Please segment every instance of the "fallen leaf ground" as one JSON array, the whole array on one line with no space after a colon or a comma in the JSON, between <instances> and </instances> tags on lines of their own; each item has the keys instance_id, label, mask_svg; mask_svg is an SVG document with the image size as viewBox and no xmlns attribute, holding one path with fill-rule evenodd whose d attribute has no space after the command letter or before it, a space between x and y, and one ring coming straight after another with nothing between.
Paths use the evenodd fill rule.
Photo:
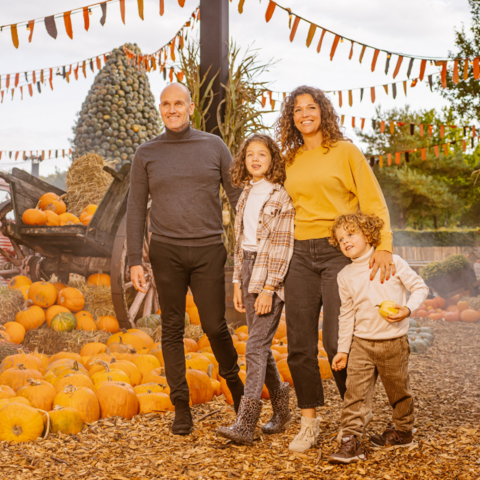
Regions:
<instances>
[{"instance_id":1,"label":"fallen leaf ground","mask_svg":"<svg viewBox=\"0 0 480 480\"><path fill-rule=\"evenodd\" d=\"M326 382L326 406L320 409L322 432L318 447L303 454L293 454L288 451L288 444L299 429L299 411L292 391L291 405L297 420L284 435L259 436L253 447L237 446L215 437L218 425L227 425L234 421L233 409L225 404L223 398L194 408L195 430L190 437L176 437L168 433L173 414L140 416L128 421L107 418L86 427L81 434L72 436L56 435L27 444L15 445L0 441L0 479L100 479L109 480L165 478L170 479L330 479L441 479L480 480L480 324L456 324L425 322L435 330L435 344L425 355L412 355L410 365L411 379L416 398L416 446L407 450L392 448L374 451L368 447L368 436L364 440L370 456L366 461L348 466L332 466L327 463L328 455L336 449L335 436L339 426L341 401L331 380ZM368 433L381 432L390 422L391 410L380 383L376 390L374 414ZM271 412L266 401L261 421L266 422Z\"/></svg>"}]
</instances>

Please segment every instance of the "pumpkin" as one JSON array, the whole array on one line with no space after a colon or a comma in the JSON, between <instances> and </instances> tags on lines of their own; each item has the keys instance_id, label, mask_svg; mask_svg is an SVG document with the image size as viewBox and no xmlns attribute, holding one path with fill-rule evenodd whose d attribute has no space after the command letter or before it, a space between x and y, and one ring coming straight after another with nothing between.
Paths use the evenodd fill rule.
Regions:
<instances>
[{"instance_id":1,"label":"pumpkin","mask_svg":"<svg viewBox=\"0 0 480 480\"><path fill-rule=\"evenodd\" d=\"M57 305L53 305L47 309L46 314L46 318L47 326L50 327L52 319L59 313L71 313L71 312L68 308L61 306Z\"/></svg>"},{"instance_id":2,"label":"pumpkin","mask_svg":"<svg viewBox=\"0 0 480 480\"><path fill-rule=\"evenodd\" d=\"M137 327L144 328L148 328L155 329L161 325L161 319L160 315L156 314L152 314L139 319L136 323Z\"/></svg>"},{"instance_id":3,"label":"pumpkin","mask_svg":"<svg viewBox=\"0 0 480 480\"><path fill-rule=\"evenodd\" d=\"M285 382L288 382L293 388L293 381L286 358L282 360L278 361L277 366L279 372L282 377L284 378Z\"/></svg>"},{"instance_id":4,"label":"pumpkin","mask_svg":"<svg viewBox=\"0 0 480 480\"><path fill-rule=\"evenodd\" d=\"M271 350L272 355L275 361L276 362L277 362L281 354L276 350Z\"/></svg>"},{"instance_id":5,"label":"pumpkin","mask_svg":"<svg viewBox=\"0 0 480 480\"><path fill-rule=\"evenodd\" d=\"M29 300L28 299L28 292L29 286L25 285L23 286L18 288L17 290L21 292L25 301Z\"/></svg>"},{"instance_id":6,"label":"pumpkin","mask_svg":"<svg viewBox=\"0 0 480 480\"><path fill-rule=\"evenodd\" d=\"M148 354L155 356L159 362L162 367L164 366L164 362L163 353L161 345L159 345L149 350Z\"/></svg>"},{"instance_id":7,"label":"pumpkin","mask_svg":"<svg viewBox=\"0 0 480 480\"><path fill-rule=\"evenodd\" d=\"M95 387L90 377L84 373L78 372L68 373L61 377L62 378L57 377L57 380L54 386L57 393L64 389L66 386L72 385L78 388L83 387L89 388L93 391Z\"/></svg>"},{"instance_id":8,"label":"pumpkin","mask_svg":"<svg viewBox=\"0 0 480 480\"><path fill-rule=\"evenodd\" d=\"M135 350L132 345L123 343L123 337L120 335L117 342L112 342L108 344L108 346L109 350L113 353L132 353L132 349L134 352Z\"/></svg>"},{"instance_id":9,"label":"pumpkin","mask_svg":"<svg viewBox=\"0 0 480 480\"><path fill-rule=\"evenodd\" d=\"M0 373L2 373L9 369L14 368L20 364L24 365L27 369L31 369L38 370L41 374L45 373L46 369L42 360L38 358L32 354L26 354L20 349L18 354L10 355L4 358L0 365Z\"/></svg>"},{"instance_id":10,"label":"pumpkin","mask_svg":"<svg viewBox=\"0 0 480 480\"><path fill-rule=\"evenodd\" d=\"M139 406L139 414L145 414L155 412L174 411L175 408L170 399L169 395L163 393L157 392L153 392L147 389L147 392L138 394L137 395Z\"/></svg>"},{"instance_id":11,"label":"pumpkin","mask_svg":"<svg viewBox=\"0 0 480 480\"><path fill-rule=\"evenodd\" d=\"M18 312L15 317L15 321L22 325L25 329L27 333L27 331L35 329L41 326L45 321L45 312L41 307L34 305Z\"/></svg>"},{"instance_id":12,"label":"pumpkin","mask_svg":"<svg viewBox=\"0 0 480 480\"><path fill-rule=\"evenodd\" d=\"M87 372L86 367L80 363L75 359L67 358L62 358L53 362L47 367L46 374L50 373L57 376L62 372L66 370L79 371Z\"/></svg>"},{"instance_id":13,"label":"pumpkin","mask_svg":"<svg viewBox=\"0 0 480 480\"><path fill-rule=\"evenodd\" d=\"M214 366L211 375L210 375L212 379L216 379L218 378L219 364L215 357L213 353L209 352L200 352L199 350L198 354L200 354L208 359L213 365Z\"/></svg>"},{"instance_id":14,"label":"pumpkin","mask_svg":"<svg viewBox=\"0 0 480 480\"><path fill-rule=\"evenodd\" d=\"M97 322L97 326L98 330L103 330L110 333L114 334L118 332L120 327L119 326L118 320L113 316L107 315L109 316L102 316L98 317ZM108 346L108 341L107 344Z\"/></svg>"},{"instance_id":15,"label":"pumpkin","mask_svg":"<svg viewBox=\"0 0 480 480\"><path fill-rule=\"evenodd\" d=\"M46 214L47 220L45 224L45 225L50 226L60 226L60 219L58 214L53 211L47 209L44 213Z\"/></svg>"},{"instance_id":16,"label":"pumpkin","mask_svg":"<svg viewBox=\"0 0 480 480\"><path fill-rule=\"evenodd\" d=\"M44 428L43 420L41 414L34 408L29 406L16 403L12 403L4 407L0 410L0 441L26 442L34 440L41 436Z\"/></svg>"},{"instance_id":17,"label":"pumpkin","mask_svg":"<svg viewBox=\"0 0 480 480\"><path fill-rule=\"evenodd\" d=\"M70 384L57 394L54 400L54 406L60 405L66 407L72 407L78 411L84 423L91 423L97 421L100 416L100 408L98 399L91 389L84 387L80 387L78 388Z\"/></svg>"},{"instance_id":18,"label":"pumpkin","mask_svg":"<svg viewBox=\"0 0 480 480\"><path fill-rule=\"evenodd\" d=\"M212 379L211 380L213 391L213 396L220 396L223 394L220 381Z\"/></svg>"},{"instance_id":19,"label":"pumpkin","mask_svg":"<svg viewBox=\"0 0 480 480\"><path fill-rule=\"evenodd\" d=\"M60 199L58 195L52 192L50 192L43 194L40 198L38 204L38 208L42 209L40 210L45 210L48 205L52 202L52 201Z\"/></svg>"},{"instance_id":20,"label":"pumpkin","mask_svg":"<svg viewBox=\"0 0 480 480\"><path fill-rule=\"evenodd\" d=\"M83 428L83 420L81 415L75 408L57 405L48 413L51 431L55 434L60 432L64 434L76 434L81 432Z\"/></svg>"},{"instance_id":21,"label":"pumpkin","mask_svg":"<svg viewBox=\"0 0 480 480\"><path fill-rule=\"evenodd\" d=\"M29 400L32 406L39 409L47 411L51 410L57 391L50 383L44 380L38 380L28 379L27 384L18 389L16 394Z\"/></svg>"},{"instance_id":22,"label":"pumpkin","mask_svg":"<svg viewBox=\"0 0 480 480\"><path fill-rule=\"evenodd\" d=\"M81 223L78 217L70 213L63 213L59 215L60 222L60 226L64 226L75 225Z\"/></svg>"},{"instance_id":23,"label":"pumpkin","mask_svg":"<svg viewBox=\"0 0 480 480\"><path fill-rule=\"evenodd\" d=\"M475 323L480 320L480 313L475 310L471 309L464 309L460 314L460 319L462 322L471 323Z\"/></svg>"},{"instance_id":24,"label":"pumpkin","mask_svg":"<svg viewBox=\"0 0 480 480\"><path fill-rule=\"evenodd\" d=\"M82 357L95 355L105 353L108 347L104 344L99 342L91 342L86 344L81 348L80 354Z\"/></svg>"},{"instance_id":25,"label":"pumpkin","mask_svg":"<svg viewBox=\"0 0 480 480\"><path fill-rule=\"evenodd\" d=\"M108 346L114 343L119 343L119 339L121 338L123 343L131 346L138 351L145 347L151 347L154 343L152 339L145 333L139 330L129 329L125 333L119 332L111 336L107 341L107 346Z\"/></svg>"},{"instance_id":26,"label":"pumpkin","mask_svg":"<svg viewBox=\"0 0 480 480\"><path fill-rule=\"evenodd\" d=\"M249 337L249 335L243 332L240 332L236 334L236 335L239 341L247 341Z\"/></svg>"},{"instance_id":27,"label":"pumpkin","mask_svg":"<svg viewBox=\"0 0 480 480\"><path fill-rule=\"evenodd\" d=\"M75 317L72 313L59 313L51 320L51 327L53 331L60 332L69 332L77 328L77 321Z\"/></svg>"},{"instance_id":28,"label":"pumpkin","mask_svg":"<svg viewBox=\"0 0 480 480\"><path fill-rule=\"evenodd\" d=\"M446 311L451 312L458 312L460 311L458 306L456 305L451 305L447 307Z\"/></svg>"},{"instance_id":29,"label":"pumpkin","mask_svg":"<svg viewBox=\"0 0 480 480\"><path fill-rule=\"evenodd\" d=\"M98 372L92 375L92 380L97 390L105 383L112 382L122 382L130 385L131 384L129 376L123 371L115 368L110 369L107 363L104 371Z\"/></svg>"},{"instance_id":30,"label":"pumpkin","mask_svg":"<svg viewBox=\"0 0 480 480\"><path fill-rule=\"evenodd\" d=\"M438 308L443 310L446 306L446 301L444 298L440 297L436 297L435 300L435 304L437 309Z\"/></svg>"},{"instance_id":31,"label":"pumpkin","mask_svg":"<svg viewBox=\"0 0 480 480\"><path fill-rule=\"evenodd\" d=\"M229 389L228 388L226 380L222 377L220 377L221 388L222 392L225 396L225 399L228 404L232 404L234 403L232 395ZM246 373L243 369L239 371L239 376L243 383L245 383L246 377Z\"/></svg>"},{"instance_id":32,"label":"pumpkin","mask_svg":"<svg viewBox=\"0 0 480 480\"><path fill-rule=\"evenodd\" d=\"M42 281L33 283L29 288L28 295L29 298L33 303L35 305L42 308L48 308L54 304L57 298L57 292L55 286L51 283Z\"/></svg>"},{"instance_id":33,"label":"pumpkin","mask_svg":"<svg viewBox=\"0 0 480 480\"><path fill-rule=\"evenodd\" d=\"M57 304L67 308L72 312L76 312L80 311L84 308L85 302L84 296L81 291L72 287L68 287L60 291L58 295Z\"/></svg>"},{"instance_id":34,"label":"pumpkin","mask_svg":"<svg viewBox=\"0 0 480 480\"><path fill-rule=\"evenodd\" d=\"M240 342L235 343L235 348L239 356L240 355L245 355L247 343L243 341L238 341Z\"/></svg>"},{"instance_id":35,"label":"pumpkin","mask_svg":"<svg viewBox=\"0 0 480 480\"><path fill-rule=\"evenodd\" d=\"M128 375L130 380L130 384L134 387L138 385L142 382L142 375L140 371L136 365L132 362L127 360L122 360L112 359L109 364L113 368L118 369L124 371Z\"/></svg>"},{"instance_id":36,"label":"pumpkin","mask_svg":"<svg viewBox=\"0 0 480 480\"><path fill-rule=\"evenodd\" d=\"M43 367L43 371L47 371L46 370L49 365L49 356L43 353L38 352L37 347L32 354L32 355L37 358L42 362Z\"/></svg>"},{"instance_id":37,"label":"pumpkin","mask_svg":"<svg viewBox=\"0 0 480 480\"><path fill-rule=\"evenodd\" d=\"M143 384L134 387L134 390L137 395L141 393L145 393L149 391L156 393L164 393L168 395L170 394L170 388L165 384L159 384L154 382L151 382Z\"/></svg>"},{"instance_id":38,"label":"pumpkin","mask_svg":"<svg viewBox=\"0 0 480 480\"><path fill-rule=\"evenodd\" d=\"M444 313L439 313L435 312L428 315L428 317L429 319L437 321L442 319L444 315L442 314Z\"/></svg>"},{"instance_id":39,"label":"pumpkin","mask_svg":"<svg viewBox=\"0 0 480 480\"><path fill-rule=\"evenodd\" d=\"M242 325L235 330L235 334L241 333L245 333L248 334L248 326L246 325Z\"/></svg>"},{"instance_id":40,"label":"pumpkin","mask_svg":"<svg viewBox=\"0 0 480 480\"><path fill-rule=\"evenodd\" d=\"M102 418L117 416L127 419L130 419L138 413L139 403L134 390L128 383L111 381L104 384L97 390L97 395L100 406Z\"/></svg>"},{"instance_id":41,"label":"pumpkin","mask_svg":"<svg viewBox=\"0 0 480 480\"><path fill-rule=\"evenodd\" d=\"M32 406L29 400L23 397L15 396L15 397L7 399L0 400L0 409L9 404L14 403L18 403L23 405Z\"/></svg>"},{"instance_id":42,"label":"pumpkin","mask_svg":"<svg viewBox=\"0 0 480 480\"><path fill-rule=\"evenodd\" d=\"M324 357L318 357L318 363L322 380L333 378L333 375L328 359Z\"/></svg>"},{"instance_id":43,"label":"pumpkin","mask_svg":"<svg viewBox=\"0 0 480 480\"><path fill-rule=\"evenodd\" d=\"M98 274L94 274L90 275L87 281L87 284L97 286L111 286L111 280L109 275L108 274L100 273L96 273Z\"/></svg>"},{"instance_id":44,"label":"pumpkin","mask_svg":"<svg viewBox=\"0 0 480 480\"><path fill-rule=\"evenodd\" d=\"M149 348L153 346L154 342L152 338L146 333L142 330L138 329L129 329L128 328L127 333L134 335L134 336L142 339L143 340L143 344L141 348L145 347Z\"/></svg>"},{"instance_id":45,"label":"pumpkin","mask_svg":"<svg viewBox=\"0 0 480 480\"><path fill-rule=\"evenodd\" d=\"M446 311L444 315L444 317L445 321L450 322L459 322L460 320L460 313L457 308L457 310L455 311Z\"/></svg>"},{"instance_id":46,"label":"pumpkin","mask_svg":"<svg viewBox=\"0 0 480 480\"><path fill-rule=\"evenodd\" d=\"M8 334L3 326L4 325L0 326L0 342L6 342L13 343L11 338L9 334Z\"/></svg>"},{"instance_id":47,"label":"pumpkin","mask_svg":"<svg viewBox=\"0 0 480 480\"><path fill-rule=\"evenodd\" d=\"M203 371L190 368L186 369L186 379L188 384L189 390L190 398L193 404L202 404L211 401L213 397L213 389L211 381L209 376Z\"/></svg>"},{"instance_id":48,"label":"pumpkin","mask_svg":"<svg viewBox=\"0 0 480 480\"><path fill-rule=\"evenodd\" d=\"M27 383L28 379L42 379L42 374L37 370L31 369L27 369L23 364L19 364L14 367L4 371L0 376L0 385L6 385L11 387L15 391Z\"/></svg>"},{"instance_id":49,"label":"pumpkin","mask_svg":"<svg viewBox=\"0 0 480 480\"><path fill-rule=\"evenodd\" d=\"M24 326L17 322L8 322L3 325L7 334L10 336L12 343L19 344L23 342L25 336L26 330Z\"/></svg>"},{"instance_id":50,"label":"pumpkin","mask_svg":"<svg viewBox=\"0 0 480 480\"><path fill-rule=\"evenodd\" d=\"M184 343L184 347L187 353L188 352L198 352L199 348L197 342L194 340L190 338L185 338L183 339Z\"/></svg>"},{"instance_id":51,"label":"pumpkin","mask_svg":"<svg viewBox=\"0 0 480 480\"><path fill-rule=\"evenodd\" d=\"M19 275L14 277L9 281L8 288L11 289L17 289L21 287L27 286L28 288L31 284L32 286L32 282L28 277L21 275Z\"/></svg>"},{"instance_id":52,"label":"pumpkin","mask_svg":"<svg viewBox=\"0 0 480 480\"><path fill-rule=\"evenodd\" d=\"M43 203L41 199L40 203L45 206L41 210L47 211L51 211L57 214L58 215L64 214L67 210L66 205L63 200L63 198L67 195L62 195L62 196L55 198L51 197L48 201L44 200Z\"/></svg>"},{"instance_id":53,"label":"pumpkin","mask_svg":"<svg viewBox=\"0 0 480 480\"><path fill-rule=\"evenodd\" d=\"M198 341L197 343L200 350L206 347L210 347L210 342L206 334L204 334Z\"/></svg>"},{"instance_id":54,"label":"pumpkin","mask_svg":"<svg viewBox=\"0 0 480 480\"><path fill-rule=\"evenodd\" d=\"M10 387L6 385L0 385L0 400L4 399L8 399L13 398L16 396L15 391Z\"/></svg>"},{"instance_id":55,"label":"pumpkin","mask_svg":"<svg viewBox=\"0 0 480 480\"><path fill-rule=\"evenodd\" d=\"M78 316L78 312L75 316L77 320L77 330L90 331L98 331L97 326L93 317L85 315Z\"/></svg>"},{"instance_id":56,"label":"pumpkin","mask_svg":"<svg viewBox=\"0 0 480 480\"><path fill-rule=\"evenodd\" d=\"M164 369L160 367L161 368L156 368L152 370L144 376L143 375L142 381L142 385L144 384L155 383L159 384L168 385L165 375Z\"/></svg>"},{"instance_id":57,"label":"pumpkin","mask_svg":"<svg viewBox=\"0 0 480 480\"><path fill-rule=\"evenodd\" d=\"M79 217L82 222L84 218L88 216L93 216L95 213L98 207L97 205L91 204L84 208Z\"/></svg>"},{"instance_id":58,"label":"pumpkin","mask_svg":"<svg viewBox=\"0 0 480 480\"><path fill-rule=\"evenodd\" d=\"M96 360L103 360L108 363L109 362L114 358L115 358L107 349L107 353L104 353L93 355L89 358L85 364L85 368L89 371L93 368L94 365L96 365Z\"/></svg>"},{"instance_id":59,"label":"pumpkin","mask_svg":"<svg viewBox=\"0 0 480 480\"><path fill-rule=\"evenodd\" d=\"M286 345L282 342L281 342L277 345L275 345L271 347L271 350L275 350L279 352L280 353L288 353L288 346Z\"/></svg>"},{"instance_id":60,"label":"pumpkin","mask_svg":"<svg viewBox=\"0 0 480 480\"><path fill-rule=\"evenodd\" d=\"M49 364L52 364L58 360L66 359L75 360L79 363L83 365L82 359L80 354L72 352L64 351L62 351L50 357L49 362Z\"/></svg>"},{"instance_id":61,"label":"pumpkin","mask_svg":"<svg viewBox=\"0 0 480 480\"><path fill-rule=\"evenodd\" d=\"M274 338L279 339L279 340L287 336L287 330L286 323L284 320L280 320L277 330L274 336Z\"/></svg>"},{"instance_id":62,"label":"pumpkin","mask_svg":"<svg viewBox=\"0 0 480 480\"><path fill-rule=\"evenodd\" d=\"M212 377L213 371L214 366L210 359L203 355L195 352L192 352L186 355L185 359L186 369L190 368L203 371L209 375L209 377ZM217 374L213 378L217 379Z\"/></svg>"},{"instance_id":63,"label":"pumpkin","mask_svg":"<svg viewBox=\"0 0 480 480\"><path fill-rule=\"evenodd\" d=\"M193 325L201 325L200 317L199 314L198 309L195 305L191 307L187 307L186 312L188 316L189 320L189 323Z\"/></svg>"},{"instance_id":64,"label":"pumpkin","mask_svg":"<svg viewBox=\"0 0 480 480\"><path fill-rule=\"evenodd\" d=\"M40 210L35 208L36 209L29 209L25 210L22 216L22 222L26 225L34 226L38 226L45 225L47 221L47 216L44 212Z\"/></svg>"},{"instance_id":65,"label":"pumpkin","mask_svg":"<svg viewBox=\"0 0 480 480\"><path fill-rule=\"evenodd\" d=\"M60 291L68 287L64 284L60 282L53 282L53 284L55 287L57 291L57 300L58 298L58 293L60 293Z\"/></svg>"},{"instance_id":66,"label":"pumpkin","mask_svg":"<svg viewBox=\"0 0 480 480\"><path fill-rule=\"evenodd\" d=\"M457 304L457 306L460 312L469 308L468 302L466 301L459 301Z\"/></svg>"},{"instance_id":67,"label":"pumpkin","mask_svg":"<svg viewBox=\"0 0 480 480\"><path fill-rule=\"evenodd\" d=\"M94 216L85 216L81 222L83 225L88 226L91 221L93 217Z\"/></svg>"},{"instance_id":68,"label":"pumpkin","mask_svg":"<svg viewBox=\"0 0 480 480\"><path fill-rule=\"evenodd\" d=\"M142 379L148 373L152 371L153 369L160 368L160 364L156 357L147 353L146 355L140 355L136 356L133 362L139 370L142 375Z\"/></svg>"}]
</instances>

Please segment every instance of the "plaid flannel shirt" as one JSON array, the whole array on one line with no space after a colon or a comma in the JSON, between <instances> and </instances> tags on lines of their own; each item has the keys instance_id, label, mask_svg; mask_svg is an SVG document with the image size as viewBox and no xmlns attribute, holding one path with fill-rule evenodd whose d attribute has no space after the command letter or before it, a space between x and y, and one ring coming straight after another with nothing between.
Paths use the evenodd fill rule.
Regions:
<instances>
[{"instance_id":1,"label":"plaid flannel shirt","mask_svg":"<svg viewBox=\"0 0 480 480\"><path fill-rule=\"evenodd\" d=\"M280 298L284 301L284 288L283 281L293 254L294 240L294 220L295 210L291 199L284 187L278 184L274 184L270 193L260 211L257 232L257 255L248 290L251 293L259 293L263 292L268 295L273 295L273 291L263 289L265 285L273 287ZM241 248L243 239L243 217L246 204L251 188L250 184L245 187L238 201L235 223L235 237L234 272L233 281L242 284L242 276L243 249Z\"/></svg>"}]
</instances>

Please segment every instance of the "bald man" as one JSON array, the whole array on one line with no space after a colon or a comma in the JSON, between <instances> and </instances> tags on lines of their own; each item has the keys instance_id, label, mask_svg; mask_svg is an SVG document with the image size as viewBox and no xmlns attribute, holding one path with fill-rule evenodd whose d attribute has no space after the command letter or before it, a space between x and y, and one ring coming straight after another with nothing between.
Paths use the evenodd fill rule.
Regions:
<instances>
[{"instance_id":1,"label":"bald man","mask_svg":"<svg viewBox=\"0 0 480 480\"><path fill-rule=\"evenodd\" d=\"M213 351L219 363L219 373L226 380L233 397L236 411L243 393L243 384L238 375L237 354L227 327L225 316L225 285L224 268L227 255L221 236L223 232L221 204L219 194L220 184L224 187L231 204L234 208L242 191L232 186L229 173L232 157L224 142L217 136L190 128L190 118L195 108L187 88L175 82L166 87L161 94L160 114L166 131L156 138L141 145L136 151L132 166L127 213L127 255L133 284L138 291L146 292L146 284L142 262L143 243L147 214L147 204L151 196L150 223L151 240L149 254L160 303L162 320L162 346L167 380L171 390L171 399L175 407L175 419L172 426L172 434L189 435L193 425L189 404L189 389L185 378L184 335L186 295L190 285L203 329L208 337Z\"/></svg>"}]
</instances>

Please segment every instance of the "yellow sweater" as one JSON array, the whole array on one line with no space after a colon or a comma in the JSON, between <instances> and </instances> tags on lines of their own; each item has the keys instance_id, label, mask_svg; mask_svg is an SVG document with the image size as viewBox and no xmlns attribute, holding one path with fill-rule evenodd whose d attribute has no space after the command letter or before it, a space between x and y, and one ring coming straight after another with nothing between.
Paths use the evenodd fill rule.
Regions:
<instances>
[{"instance_id":1,"label":"yellow sweater","mask_svg":"<svg viewBox=\"0 0 480 480\"><path fill-rule=\"evenodd\" d=\"M295 207L296 216L295 221L295 239L302 240L328 237L336 217L343 214L355 213L359 208L365 213L378 215L385 223L381 233L382 240L377 249L393 252L392 235L388 210L383 194L374 174L360 150L350 142L341 141L328 151L321 146L311 151L298 153L295 158L293 164L287 167L285 187L292 199Z\"/></svg>"}]
</instances>

